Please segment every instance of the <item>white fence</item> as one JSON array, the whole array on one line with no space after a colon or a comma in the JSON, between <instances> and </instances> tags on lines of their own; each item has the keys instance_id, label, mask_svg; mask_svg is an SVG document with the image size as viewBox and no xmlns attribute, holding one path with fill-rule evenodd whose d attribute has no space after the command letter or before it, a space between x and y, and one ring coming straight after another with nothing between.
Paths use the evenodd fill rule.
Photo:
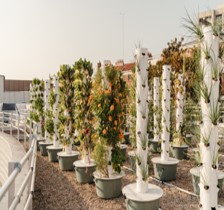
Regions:
<instances>
[{"instance_id":1,"label":"white fence","mask_svg":"<svg viewBox=\"0 0 224 210\"><path fill-rule=\"evenodd\" d=\"M36 141L38 124L30 121L30 125L27 124L27 119L26 114L17 114L5 112L0 112L0 129L2 132L7 131L11 135L16 135L18 141L22 135L25 144L27 140L27 136L29 138L30 146L29 150L27 152L19 162L8 162L8 168L9 176L4 182L0 190L0 205L7 196L7 209L12 210L17 209L17 207L20 202L22 197L24 201L23 204L22 209L27 210L32 210L32 198L34 190L35 175L36 165ZM19 174L23 172L27 163L29 167L27 172L25 170L25 175L23 179L20 183L17 191L15 193L15 181ZM25 193L25 189L28 189L28 193Z\"/></svg>"}]
</instances>

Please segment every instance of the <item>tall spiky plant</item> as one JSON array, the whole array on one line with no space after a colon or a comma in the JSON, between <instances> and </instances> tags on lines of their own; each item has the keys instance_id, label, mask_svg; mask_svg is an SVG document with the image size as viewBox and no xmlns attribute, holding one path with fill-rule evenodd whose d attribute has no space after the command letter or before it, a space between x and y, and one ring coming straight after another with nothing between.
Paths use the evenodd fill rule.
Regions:
<instances>
[{"instance_id":1,"label":"tall spiky plant","mask_svg":"<svg viewBox=\"0 0 224 210\"><path fill-rule=\"evenodd\" d=\"M196 27L194 23L190 22L191 23L188 28L192 31L201 30L200 34L196 33L198 37L201 49L200 71L202 71L201 75L202 75L199 86L200 99L202 115L201 132L199 147L201 154L200 179L200 203L199 208L205 210L218 209L218 159L216 158L219 150L218 127L217 123L219 110L219 73L214 73L214 71L220 71L219 44L219 39L218 34L208 22L203 22L207 24L200 25Z\"/></svg>"},{"instance_id":2,"label":"tall spiky plant","mask_svg":"<svg viewBox=\"0 0 224 210\"><path fill-rule=\"evenodd\" d=\"M136 114L137 112L136 121L136 130L137 150L136 173L137 177L136 184L137 187L136 191L144 193L148 191L148 185L147 181L148 175L148 166L147 162L148 156L148 139L147 135L148 113L148 50L145 48L139 48L137 49L136 50Z\"/></svg>"}]
</instances>

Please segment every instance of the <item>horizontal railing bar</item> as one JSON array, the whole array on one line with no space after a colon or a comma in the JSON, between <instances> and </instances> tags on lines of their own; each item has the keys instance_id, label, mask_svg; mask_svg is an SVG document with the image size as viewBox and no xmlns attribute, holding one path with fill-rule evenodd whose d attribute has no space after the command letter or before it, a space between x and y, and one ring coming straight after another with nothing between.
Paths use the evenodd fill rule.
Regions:
<instances>
[{"instance_id":1,"label":"horizontal railing bar","mask_svg":"<svg viewBox=\"0 0 224 210\"><path fill-rule=\"evenodd\" d=\"M5 182L0 189L0 201L1 201L7 191L12 184L15 179L19 173L22 169L25 163L33 151L34 147L34 142L36 141L33 141L31 146L27 153L25 155L22 159L16 166L12 173L11 174Z\"/></svg>"},{"instance_id":2,"label":"horizontal railing bar","mask_svg":"<svg viewBox=\"0 0 224 210\"><path fill-rule=\"evenodd\" d=\"M32 174L32 168L30 168L26 176L25 177L25 178L19 190L12 203L9 209L10 210L15 210L17 206L20 201L22 194L26 186L28 181L29 181L29 179Z\"/></svg>"}]
</instances>

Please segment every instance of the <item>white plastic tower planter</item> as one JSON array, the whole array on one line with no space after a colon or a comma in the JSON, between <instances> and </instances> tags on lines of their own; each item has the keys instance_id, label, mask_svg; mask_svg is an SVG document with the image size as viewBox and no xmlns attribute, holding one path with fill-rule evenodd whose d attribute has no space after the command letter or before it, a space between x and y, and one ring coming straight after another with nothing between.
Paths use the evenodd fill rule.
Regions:
<instances>
[{"instance_id":1,"label":"white plastic tower planter","mask_svg":"<svg viewBox=\"0 0 224 210\"><path fill-rule=\"evenodd\" d=\"M50 91L50 80L45 80L44 87L45 87L44 98L45 105L44 109L45 113L47 112L47 109L48 111L50 107L49 104L48 100ZM45 142L48 143L50 142L49 135L48 131L47 130L46 128L45 130ZM48 117L46 116L48 115L45 115L45 122L46 122Z\"/></svg>"},{"instance_id":2,"label":"white plastic tower planter","mask_svg":"<svg viewBox=\"0 0 224 210\"><path fill-rule=\"evenodd\" d=\"M137 113L136 128L137 150L136 159L136 172L137 178L136 183L125 186L122 191L126 199L127 205L127 209L155 209L159 210L159 200L163 194L163 190L153 185L148 184L147 177L148 179L148 166L147 162L148 156L148 140L147 135L148 113L148 67L147 69L148 61L148 50L145 48L137 48L136 51L136 85L137 83L136 92L136 109Z\"/></svg>"},{"instance_id":3,"label":"white plastic tower planter","mask_svg":"<svg viewBox=\"0 0 224 210\"><path fill-rule=\"evenodd\" d=\"M188 147L184 140L184 137L182 136L181 127L183 124L183 117L184 99L184 93L183 74L181 73L179 73L176 82L177 93L176 94L176 133L174 136L172 147L174 157L180 160L181 159L186 159L187 157L187 151Z\"/></svg>"},{"instance_id":4,"label":"white plastic tower planter","mask_svg":"<svg viewBox=\"0 0 224 210\"><path fill-rule=\"evenodd\" d=\"M176 179L176 171L177 165L179 161L177 159L169 157L169 152L170 130L170 74L171 68L168 64L163 66L162 81L162 124L161 145L161 157L156 157L152 159L153 164L154 166L154 170L155 176L159 179L163 181L168 181Z\"/></svg>"},{"instance_id":5,"label":"white plastic tower planter","mask_svg":"<svg viewBox=\"0 0 224 210\"><path fill-rule=\"evenodd\" d=\"M49 134L45 128L45 140L44 142L40 142L39 144L40 152L42 156L46 156L48 155L47 151L47 147L53 144L51 143L49 138ZM44 85L44 90L45 88L44 95L44 101L45 105L44 108L45 114L48 109L49 111L49 104L48 99L50 91L50 80L45 80ZM45 115L45 123L47 119L47 115Z\"/></svg>"},{"instance_id":6,"label":"white plastic tower planter","mask_svg":"<svg viewBox=\"0 0 224 210\"><path fill-rule=\"evenodd\" d=\"M58 135L57 125L58 121L58 114L57 107L59 100L58 87L59 81L58 83L58 78L59 77L55 76L53 78L53 90L55 97L55 103L53 105L53 114L54 128L53 141L53 145L47 146L48 155L49 161L54 162L58 162L58 160L57 153L62 151L63 149L63 147L59 144Z\"/></svg>"},{"instance_id":7,"label":"white plastic tower planter","mask_svg":"<svg viewBox=\"0 0 224 210\"><path fill-rule=\"evenodd\" d=\"M219 40L218 36L213 36L213 31L211 26L203 26L203 32L204 36L202 40L201 47L201 65L204 77L201 85L204 90L207 89L210 94L208 97L204 97L201 95L202 125L201 123L201 136L199 146L201 153L200 180L199 189L200 187L200 209L205 210L218 209L218 168L218 152L219 148L218 129L217 121L212 120L212 113L219 111L219 83L220 61L218 57L219 51Z\"/></svg>"},{"instance_id":8,"label":"white plastic tower planter","mask_svg":"<svg viewBox=\"0 0 224 210\"><path fill-rule=\"evenodd\" d=\"M176 131L178 131L183 123L183 114L184 100L183 102L184 98L183 91L184 91L183 78L183 74L178 74L178 90L176 100Z\"/></svg>"},{"instance_id":9,"label":"white plastic tower planter","mask_svg":"<svg viewBox=\"0 0 224 210\"><path fill-rule=\"evenodd\" d=\"M54 122L54 128L53 143L54 146L57 147L59 146L58 133L57 127L58 121L58 113L57 108L59 100L59 96L58 89L59 83L58 78L59 77L55 76L53 78L54 89L53 90L56 98L55 102L53 106L53 110Z\"/></svg>"},{"instance_id":10,"label":"white plastic tower planter","mask_svg":"<svg viewBox=\"0 0 224 210\"><path fill-rule=\"evenodd\" d=\"M159 148L158 146L160 138L159 123L160 123L159 120L160 116L159 115L159 86L160 80L159 82L159 77L154 77L153 84L153 100L154 112L153 116L154 122L154 138L150 141L151 145L150 148L152 152L158 152Z\"/></svg>"}]
</instances>

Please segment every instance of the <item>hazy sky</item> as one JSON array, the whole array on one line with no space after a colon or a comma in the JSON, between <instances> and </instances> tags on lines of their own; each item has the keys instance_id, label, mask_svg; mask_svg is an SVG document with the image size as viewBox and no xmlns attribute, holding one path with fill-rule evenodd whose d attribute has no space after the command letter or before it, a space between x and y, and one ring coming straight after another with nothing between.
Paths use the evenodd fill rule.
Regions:
<instances>
[{"instance_id":1,"label":"hazy sky","mask_svg":"<svg viewBox=\"0 0 224 210\"><path fill-rule=\"evenodd\" d=\"M187 34L182 25L183 21L182 18L186 16L186 10L193 16L199 11L215 8L217 5L224 4L223 0L0 0L0 74L5 75L7 79L31 79L35 77L47 79L49 74L53 74L57 72L61 64L72 64L81 57L90 60L95 67L97 62L109 59L113 62L123 57L122 37L124 34L124 57L125 63L133 59L133 54L135 47L140 43L142 47L148 48L151 53L155 55L160 54L162 49L166 46L167 42L176 37L180 37ZM124 19L124 27L122 27L122 16Z\"/></svg>"}]
</instances>

